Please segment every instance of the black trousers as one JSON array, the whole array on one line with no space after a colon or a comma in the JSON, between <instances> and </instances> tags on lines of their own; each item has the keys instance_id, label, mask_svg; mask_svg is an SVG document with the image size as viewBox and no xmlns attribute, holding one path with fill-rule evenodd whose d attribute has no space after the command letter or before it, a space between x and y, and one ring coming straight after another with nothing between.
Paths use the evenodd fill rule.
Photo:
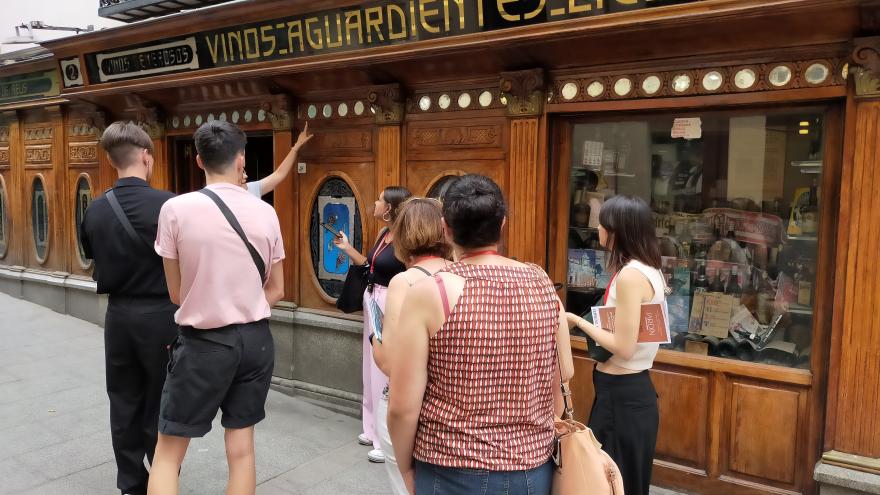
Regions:
<instances>
[{"instance_id":1,"label":"black trousers","mask_svg":"<svg viewBox=\"0 0 880 495\"><path fill-rule=\"evenodd\" d=\"M145 494L148 480L148 472L143 464L145 456L151 464L157 441L158 417L161 394L167 372L168 348L179 331L173 317L177 307L166 298L138 298L110 296L105 322L105 348L106 382L110 405L110 420L112 441L117 467L117 487L124 493Z\"/></svg>"},{"instance_id":2,"label":"black trousers","mask_svg":"<svg viewBox=\"0 0 880 495\"><path fill-rule=\"evenodd\" d=\"M659 417L656 393L648 371L626 375L613 375L594 370L593 381L596 395L590 415L589 424L604 451L608 453L617 464L621 472L626 495L648 495L659 423Z\"/></svg>"}]
</instances>

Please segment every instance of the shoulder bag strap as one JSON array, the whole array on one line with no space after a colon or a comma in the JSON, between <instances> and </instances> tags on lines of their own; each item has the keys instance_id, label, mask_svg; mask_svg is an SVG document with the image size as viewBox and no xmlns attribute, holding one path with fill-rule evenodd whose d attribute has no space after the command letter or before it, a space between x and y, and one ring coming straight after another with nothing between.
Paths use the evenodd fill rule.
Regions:
<instances>
[{"instance_id":1,"label":"shoulder bag strap","mask_svg":"<svg viewBox=\"0 0 880 495\"><path fill-rule=\"evenodd\" d=\"M558 348L558 343L557 341L556 352L557 364L560 377L560 383L559 383L564 404L563 416L562 419L573 420L573 406L571 402L571 396L572 394L569 386L563 381L561 373L562 371Z\"/></svg>"},{"instance_id":2,"label":"shoulder bag strap","mask_svg":"<svg viewBox=\"0 0 880 495\"><path fill-rule=\"evenodd\" d=\"M265 285L267 279L266 272L265 263L256 249L247 238L240 224L237 219L228 207L216 193L206 188L199 190L199 192L209 197L218 207L230 225L242 240L247 248L259 273L263 285Z\"/></svg>"},{"instance_id":3,"label":"shoulder bag strap","mask_svg":"<svg viewBox=\"0 0 880 495\"><path fill-rule=\"evenodd\" d=\"M128 235L134 243L146 249L152 253L154 248L136 232L128 217L125 213L116 197L113 189L110 189L104 194L109 203L117 219L122 225Z\"/></svg>"}]
</instances>

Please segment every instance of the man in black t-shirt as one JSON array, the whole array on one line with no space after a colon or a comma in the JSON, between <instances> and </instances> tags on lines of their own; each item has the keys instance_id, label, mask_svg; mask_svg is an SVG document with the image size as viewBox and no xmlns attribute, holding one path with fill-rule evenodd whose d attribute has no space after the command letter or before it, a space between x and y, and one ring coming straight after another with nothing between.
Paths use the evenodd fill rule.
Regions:
<instances>
[{"instance_id":1,"label":"man in black t-shirt","mask_svg":"<svg viewBox=\"0 0 880 495\"><path fill-rule=\"evenodd\" d=\"M153 250L160 208L173 194L151 188L148 183L154 162L152 141L146 133L135 124L118 122L109 126L102 135L101 144L119 177L114 187L92 203L87 210L80 226L84 254L95 261L93 274L99 294L109 294L105 325L106 382L110 405L111 434L117 466L117 486L123 494L146 495L148 474L143 461L145 456L151 464L156 446L160 398L166 375L168 348L178 334L173 313L178 309L170 300L165 278L162 259Z\"/></svg>"}]
</instances>

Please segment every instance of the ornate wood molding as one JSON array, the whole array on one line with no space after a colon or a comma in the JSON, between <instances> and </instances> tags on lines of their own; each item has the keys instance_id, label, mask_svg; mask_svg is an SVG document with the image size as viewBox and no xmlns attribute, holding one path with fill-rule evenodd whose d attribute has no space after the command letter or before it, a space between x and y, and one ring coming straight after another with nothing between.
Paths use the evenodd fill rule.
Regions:
<instances>
[{"instance_id":1,"label":"ornate wood molding","mask_svg":"<svg viewBox=\"0 0 880 495\"><path fill-rule=\"evenodd\" d=\"M680 69L661 72L632 72L559 75L554 77L548 101L553 104L598 101L738 93L835 86L844 86L849 70L847 61L840 58L826 58L795 61L781 61L768 63L692 68L684 67Z\"/></svg>"},{"instance_id":2,"label":"ornate wood molding","mask_svg":"<svg viewBox=\"0 0 880 495\"><path fill-rule=\"evenodd\" d=\"M404 101L402 89L398 83L373 88L370 92L367 100L372 104L375 111L375 120L377 124L398 124L402 123L404 116Z\"/></svg>"},{"instance_id":3,"label":"ornate wood molding","mask_svg":"<svg viewBox=\"0 0 880 495\"><path fill-rule=\"evenodd\" d=\"M43 165L52 163L52 144L45 144L43 145L25 146L25 163L29 165Z\"/></svg>"},{"instance_id":4,"label":"ornate wood molding","mask_svg":"<svg viewBox=\"0 0 880 495\"><path fill-rule=\"evenodd\" d=\"M445 91L419 92L414 93L407 101L407 110L408 114L455 112L459 111L472 110L500 109L505 107L501 100L501 92L499 88L476 88Z\"/></svg>"},{"instance_id":5,"label":"ornate wood molding","mask_svg":"<svg viewBox=\"0 0 880 495\"><path fill-rule=\"evenodd\" d=\"M341 151L350 152L354 151L358 152L369 153L372 151L372 135L370 130L360 129L327 129L315 134L314 143L309 145L312 149L311 153L320 154L330 154Z\"/></svg>"},{"instance_id":6,"label":"ornate wood molding","mask_svg":"<svg viewBox=\"0 0 880 495\"><path fill-rule=\"evenodd\" d=\"M260 111L264 112L272 126L273 130L280 131L291 131L290 103L289 99L283 95L279 95L271 101L263 102L260 106Z\"/></svg>"},{"instance_id":7,"label":"ornate wood molding","mask_svg":"<svg viewBox=\"0 0 880 495\"><path fill-rule=\"evenodd\" d=\"M89 105L80 105L72 109L71 116L67 131L69 137L73 140L96 140L100 138L107 125L107 116L105 112L97 107Z\"/></svg>"},{"instance_id":8,"label":"ornate wood molding","mask_svg":"<svg viewBox=\"0 0 880 495\"><path fill-rule=\"evenodd\" d=\"M0 147L0 166L7 166L11 164L10 150L8 146L3 146L5 147Z\"/></svg>"},{"instance_id":9,"label":"ornate wood molding","mask_svg":"<svg viewBox=\"0 0 880 495\"><path fill-rule=\"evenodd\" d=\"M518 117L540 115L543 109L545 81L543 68L501 73L500 88L502 104L506 101L509 116Z\"/></svg>"},{"instance_id":10,"label":"ornate wood molding","mask_svg":"<svg viewBox=\"0 0 880 495\"><path fill-rule=\"evenodd\" d=\"M160 139L164 138L165 132L165 125L161 110L157 107L147 107L139 110L136 114L135 122L153 139Z\"/></svg>"},{"instance_id":11,"label":"ornate wood molding","mask_svg":"<svg viewBox=\"0 0 880 495\"><path fill-rule=\"evenodd\" d=\"M461 148L472 147L501 146L502 129L497 125L467 125L463 126L415 127L408 128L408 148L417 151L433 148L463 147Z\"/></svg>"},{"instance_id":12,"label":"ornate wood molding","mask_svg":"<svg viewBox=\"0 0 880 495\"><path fill-rule=\"evenodd\" d=\"M51 141L54 136L54 128L50 125L37 125L39 126L25 127L24 132L24 138L25 142Z\"/></svg>"},{"instance_id":13,"label":"ornate wood molding","mask_svg":"<svg viewBox=\"0 0 880 495\"><path fill-rule=\"evenodd\" d=\"M98 143L96 142L74 142L68 144L68 158L70 163L85 164L92 164L97 163L98 159L97 151Z\"/></svg>"},{"instance_id":14,"label":"ornate wood molding","mask_svg":"<svg viewBox=\"0 0 880 495\"><path fill-rule=\"evenodd\" d=\"M856 96L861 97L880 97L880 36L855 39L853 43L853 48L852 57L853 63L860 66L851 71L854 76Z\"/></svg>"}]
</instances>

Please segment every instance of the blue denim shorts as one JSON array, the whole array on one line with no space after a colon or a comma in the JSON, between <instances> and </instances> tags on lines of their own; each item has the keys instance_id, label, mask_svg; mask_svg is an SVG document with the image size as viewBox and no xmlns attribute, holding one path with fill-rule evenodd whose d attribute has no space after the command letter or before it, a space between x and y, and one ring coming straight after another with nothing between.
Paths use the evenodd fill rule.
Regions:
<instances>
[{"instance_id":1,"label":"blue denim shorts","mask_svg":"<svg viewBox=\"0 0 880 495\"><path fill-rule=\"evenodd\" d=\"M549 495L551 491L554 466L552 460L532 470L518 471L494 471L443 467L417 461L415 461L415 475L416 495Z\"/></svg>"}]
</instances>

